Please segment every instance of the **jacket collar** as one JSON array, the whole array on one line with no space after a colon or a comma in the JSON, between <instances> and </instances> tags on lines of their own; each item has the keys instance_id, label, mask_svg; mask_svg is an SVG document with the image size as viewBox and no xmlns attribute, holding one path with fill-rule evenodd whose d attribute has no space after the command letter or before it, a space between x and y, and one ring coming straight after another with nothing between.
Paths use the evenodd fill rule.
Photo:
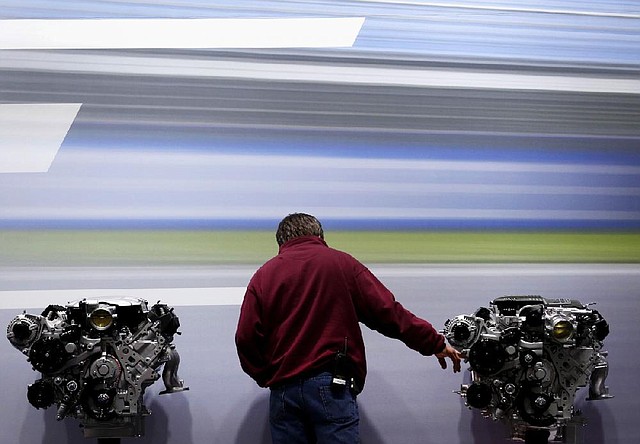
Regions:
<instances>
[{"instance_id":1,"label":"jacket collar","mask_svg":"<svg viewBox=\"0 0 640 444\"><path fill-rule=\"evenodd\" d=\"M302 236L291 239L279 247L279 251L280 253L284 251L299 245L306 244L314 244L327 246L327 244L324 240L317 236L311 235L306 236Z\"/></svg>"}]
</instances>

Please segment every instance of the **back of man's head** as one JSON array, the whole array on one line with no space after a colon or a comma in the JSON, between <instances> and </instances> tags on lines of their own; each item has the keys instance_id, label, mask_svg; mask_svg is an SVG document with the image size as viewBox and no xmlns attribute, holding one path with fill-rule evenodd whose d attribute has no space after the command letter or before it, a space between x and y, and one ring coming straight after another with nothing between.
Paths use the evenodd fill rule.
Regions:
<instances>
[{"instance_id":1,"label":"back of man's head","mask_svg":"<svg viewBox=\"0 0 640 444\"><path fill-rule=\"evenodd\" d=\"M311 235L321 237L323 240L324 236L322 226L318 219L311 215L303 213L293 213L285 217L279 224L276 234L276 239L279 246L294 238Z\"/></svg>"}]
</instances>

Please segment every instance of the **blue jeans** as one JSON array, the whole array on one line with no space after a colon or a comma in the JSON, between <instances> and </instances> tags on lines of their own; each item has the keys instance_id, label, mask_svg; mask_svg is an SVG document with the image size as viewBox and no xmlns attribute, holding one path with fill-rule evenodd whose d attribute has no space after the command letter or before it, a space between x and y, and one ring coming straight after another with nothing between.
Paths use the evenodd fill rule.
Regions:
<instances>
[{"instance_id":1,"label":"blue jeans","mask_svg":"<svg viewBox=\"0 0 640 444\"><path fill-rule=\"evenodd\" d=\"M331 381L332 377L330 373L321 373L314 376L288 383L271 389L270 402L270 421L272 440L273 444L359 444L359 414L355 397L347 387L331 388Z\"/></svg>"}]
</instances>

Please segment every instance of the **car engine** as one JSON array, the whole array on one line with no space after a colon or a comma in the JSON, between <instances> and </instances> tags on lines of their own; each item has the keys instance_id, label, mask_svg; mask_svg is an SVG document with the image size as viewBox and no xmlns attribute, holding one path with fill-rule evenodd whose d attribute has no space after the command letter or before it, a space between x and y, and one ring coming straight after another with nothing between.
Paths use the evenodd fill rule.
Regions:
<instances>
[{"instance_id":1,"label":"car engine","mask_svg":"<svg viewBox=\"0 0 640 444\"><path fill-rule=\"evenodd\" d=\"M608 373L607 352L602 350L604 340L610 332L608 324L598 311L592 309L576 300L562 299L547 299L540 296L503 296L490 302L489 308L481 307L474 314L456 316L445 323L444 334L451 346L464 354L470 365L471 383L462 385L459 393L470 408L480 409L484 417L502 421L508 426L511 439L533 444L552 442L571 442L577 444L573 429L585 425L574 405L577 389L589 386L588 401L611 398L604 383Z\"/></svg>"},{"instance_id":2,"label":"car engine","mask_svg":"<svg viewBox=\"0 0 640 444\"><path fill-rule=\"evenodd\" d=\"M7 336L12 345L26 355L34 370L41 373L41 378L28 386L27 399L37 409L57 406L56 418L74 417L80 421L85 437L108 438L135 437L144 435L144 418L150 414L142 402L145 389L160 378L159 369L163 367L162 377L165 387L161 394L189 390L177 376L180 358L172 342L180 324L178 318L168 306L158 303L149 308L146 300L135 298L107 298L103 299L83 299L64 306L50 305L39 315L23 313L15 317L8 325Z\"/></svg>"}]
</instances>

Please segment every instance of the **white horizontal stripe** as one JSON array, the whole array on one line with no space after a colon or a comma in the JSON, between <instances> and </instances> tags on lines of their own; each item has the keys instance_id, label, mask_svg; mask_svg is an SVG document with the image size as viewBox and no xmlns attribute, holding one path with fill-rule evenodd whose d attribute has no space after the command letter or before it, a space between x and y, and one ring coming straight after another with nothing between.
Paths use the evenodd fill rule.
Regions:
<instances>
[{"instance_id":1,"label":"white horizontal stripe","mask_svg":"<svg viewBox=\"0 0 640 444\"><path fill-rule=\"evenodd\" d=\"M531 265L513 264L459 264L457 265L388 265L378 267L374 266L369 267L375 275L381 278L426 277L444 277L455 276L464 277L481 276L494 277L517 276L592 276L596 275L615 276L640 276L640 266L635 264L618 264L614 265L592 264L535 264Z\"/></svg>"},{"instance_id":2,"label":"white horizontal stripe","mask_svg":"<svg viewBox=\"0 0 640 444\"><path fill-rule=\"evenodd\" d=\"M151 75L173 77L233 78L291 82L296 81L327 83L396 86L516 90L557 91L601 93L640 94L640 78L610 78L584 75L574 76L463 71L440 69L367 67L363 66L333 66L329 65L207 60L168 58L111 56L84 54L29 52L6 52L0 60L0 68L38 70L66 71L109 74Z\"/></svg>"},{"instance_id":3,"label":"white horizontal stripe","mask_svg":"<svg viewBox=\"0 0 640 444\"><path fill-rule=\"evenodd\" d=\"M68 104L0 104L0 173L47 172L75 118L82 104L70 103Z\"/></svg>"},{"instance_id":4,"label":"white horizontal stripe","mask_svg":"<svg viewBox=\"0 0 640 444\"><path fill-rule=\"evenodd\" d=\"M364 22L364 17L348 18L208 19L78 19L46 20L40 19L0 20L0 49L121 49L138 48L155 49L224 48L347 47L352 46Z\"/></svg>"},{"instance_id":5,"label":"white horizontal stripe","mask_svg":"<svg viewBox=\"0 0 640 444\"><path fill-rule=\"evenodd\" d=\"M19 310L38 309L43 309L50 304L62 305L85 298L104 298L133 297L146 299L151 305L159 301L170 306L204 306L241 305L246 287L212 287L210 288L159 288L137 289L84 289L62 290L34 290L0 291L0 309L15 309Z\"/></svg>"},{"instance_id":6,"label":"white horizontal stripe","mask_svg":"<svg viewBox=\"0 0 640 444\"><path fill-rule=\"evenodd\" d=\"M51 304L62 305L85 298L140 297L153 304L159 301L173 307L186 306L237 306L241 305L246 287L207 287L205 288L157 288L135 289L84 289L62 290L10 290L0 291L0 309L21 310L41 310ZM595 275L612 276L640 276L640 266L633 264L603 265L599 264L561 265L555 264L530 265L478 264L442 265L431 265L371 266L372 272L381 278L434 277L445 277L454 276L465 277L484 276L493 277L516 276L591 276ZM86 272L91 273L91 267Z\"/></svg>"},{"instance_id":7,"label":"white horizontal stripe","mask_svg":"<svg viewBox=\"0 0 640 444\"><path fill-rule=\"evenodd\" d=\"M280 168L323 170L330 169L436 171L522 173L596 174L631 175L640 174L640 167L631 165L582 164L564 163L473 161L405 159L338 157L265 155L237 155L215 154L203 152L171 152L159 150L126 151L115 148L76 150L65 159L67 164L73 163L84 167L105 165L106 160L112 165L119 164L128 165L141 163L149 167L158 166L179 165L183 167L200 166L209 166L213 168L238 167L258 167L263 169Z\"/></svg>"}]
</instances>

